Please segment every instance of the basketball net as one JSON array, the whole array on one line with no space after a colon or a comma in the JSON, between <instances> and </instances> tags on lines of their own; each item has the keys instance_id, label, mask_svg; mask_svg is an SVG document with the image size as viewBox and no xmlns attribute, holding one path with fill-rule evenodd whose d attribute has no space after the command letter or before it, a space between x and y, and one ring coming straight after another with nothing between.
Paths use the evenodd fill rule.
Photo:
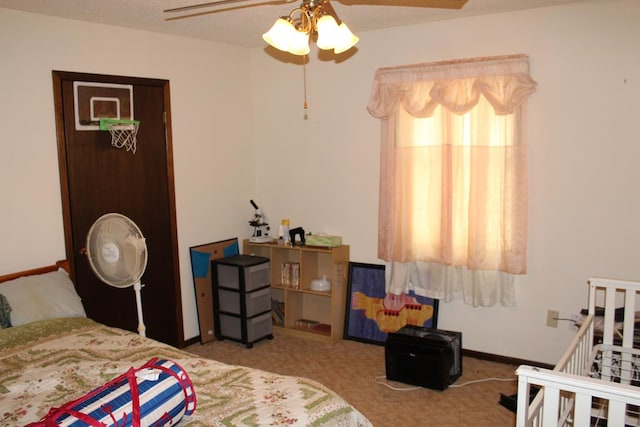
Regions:
<instances>
[{"instance_id":1,"label":"basketball net","mask_svg":"<svg viewBox=\"0 0 640 427\"><path fill-rule=\"evenodd\" d=\"M136 144L137 140L136 138L140 122L135 120L107 120L101 119L101 128L107 129L110 133L112 137L112 146L113 146L119 149L124 147L127 151L131 151L134 155L136 151Z\"/></svg>"}]
</instances>

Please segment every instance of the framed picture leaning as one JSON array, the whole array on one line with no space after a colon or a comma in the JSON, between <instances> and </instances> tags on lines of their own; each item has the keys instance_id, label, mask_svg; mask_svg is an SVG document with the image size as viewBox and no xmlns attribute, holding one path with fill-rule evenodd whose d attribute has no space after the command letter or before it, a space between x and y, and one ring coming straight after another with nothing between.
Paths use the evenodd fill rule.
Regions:
<instances>
[{"instance_id":1,"label":"framed picture leaning","mask_svg":"<svg viewBox=\"0 0 640 427\"><path fill-rule=\"evenodd\" d=\"M397 295L385 292L385 266L380 264L374 264L350 262L348 275L344 338L353 340L382 345L386 342L388 332L395 332L407 324L429 328L437 328L438 300L416 295L412 292Z\"/></svg>"}]
</instances>

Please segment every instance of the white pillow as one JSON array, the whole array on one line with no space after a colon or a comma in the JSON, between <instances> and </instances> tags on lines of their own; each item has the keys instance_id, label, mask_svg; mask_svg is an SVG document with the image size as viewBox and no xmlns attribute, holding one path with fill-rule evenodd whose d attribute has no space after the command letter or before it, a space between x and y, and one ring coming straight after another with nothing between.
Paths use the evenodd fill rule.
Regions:
<instances>
[{"instance_id":1,"label":"white pillow","mask_svg":"<svg viewBox=\"0 0 640 427\"><path fill-rule=\"evenodd\" d=\"M86 312L70 278L64 270L59 270L53 272L23 277L0 283L0 294L5 295L11 307L11 322L14 327L39 320L63 317L86 317Z\"/></svg>"}]
</instances>

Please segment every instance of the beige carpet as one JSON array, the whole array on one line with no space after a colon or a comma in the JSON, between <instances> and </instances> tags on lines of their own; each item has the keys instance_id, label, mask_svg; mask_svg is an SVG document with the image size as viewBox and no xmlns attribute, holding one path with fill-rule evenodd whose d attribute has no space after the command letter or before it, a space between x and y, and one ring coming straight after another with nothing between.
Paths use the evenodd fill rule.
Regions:
<instances>
[{"instance_id":1,"label":"beige carpet","mask_svg":"<svg viewBox=\"0 0 640 427\"><path fill-rule=\"evenodd\" d=\"M334 390L366 416L376 427L469 426L515 426L515 414L499 404L500 394L514 394L517 389L514 366L465 357L463 361L463 375L454 385L489 378L510 378L514 381L485 381L439 391L420 388L409 390L393 390L377 383L376 377L396 388L402 389L413 388L407 384L385 381L384 347L347 340L332 344L292 336L276 332L275 339L257 342L251 350L239 343L227 340L189 346L185 350L201 356L232 364L243 365L288 375L302 376L316 380Z\"/></svg>"}]
</instances>

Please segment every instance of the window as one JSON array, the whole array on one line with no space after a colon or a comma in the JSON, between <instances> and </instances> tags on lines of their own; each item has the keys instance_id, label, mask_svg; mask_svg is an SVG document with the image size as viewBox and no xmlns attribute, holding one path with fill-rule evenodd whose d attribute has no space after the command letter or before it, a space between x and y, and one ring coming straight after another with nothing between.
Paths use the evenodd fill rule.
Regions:
<instances>
[{"instance_id":1,"label":"window","mask_svg":"<svg viewBox=\"0 0 640 427\"><path fill-rule=\"evenodd\" d=\"M527 148L524 137L525 101L535 89L535 82L529 77L527 57L519 56L477 59L382 69L377 71L369 111L382 122L378 256L388 262L387 291L398 293L411 289L425 296L449 300L461 292L466 302L476 305L514 304L513 275L526 273L527 189Z\"/></svg>"}]
</instances>

